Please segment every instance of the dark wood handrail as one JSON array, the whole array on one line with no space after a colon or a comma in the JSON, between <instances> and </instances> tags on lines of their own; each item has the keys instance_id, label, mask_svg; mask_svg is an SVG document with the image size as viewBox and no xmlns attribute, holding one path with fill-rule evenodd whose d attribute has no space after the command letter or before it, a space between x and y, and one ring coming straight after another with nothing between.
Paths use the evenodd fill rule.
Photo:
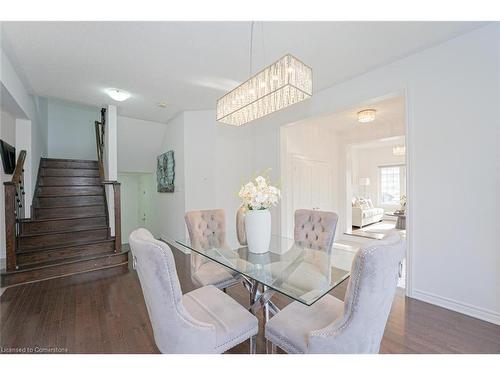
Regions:
<instances>
[{"instance_id":1,"label":"dark wood handrail","mask_svg":"<svg viewBox=\"0 0 500 375\"><path fill-rule=\"evenodd\" d=\"M101 180L105 180L104 167L104 151L105 143L104 139L105 135L105 117L106 109L102 107L101 112L101 121L95 121L96 144L97 154L98 161L99 173Z\"/></svg>"},{"instance_id":2,"label":"dark wood handrail","mask_svg":"<svg viewBox=\"0 0 500 375\"><path fill-rule=\"evenodd\" d=\"M7 271L13 271L17 268L16 251L16 238L19 233L19 219L23 218L25 210L24 205L24 198L25 194L24 187L24 165L26 158L27 152L23 149L19 154L14 172L11 181L4 182L5 196L5 227L6 249L6 267Z\"/></svg>"},{"instance_id":3,"label":"dark wood handrail","mask_svg":"<svg viewBox=\"0 0 500 375\"><path fill-rule=\"evenodd\" d=\"M13 175L11 181L12 182L14 183L21 182L23 171L24 173L24 165L27 153L26 150L22 150L19 154Z\"/></svg>"},{"instance_id":4,"label":"dark wood handrail","mask_svg":"<svg viewBox=\"0 0 500 375\"><path fill-rule=\"evenodd\" d=\"M111 185L113 188L114 216L115 238L115 252L121 252L121 211L120 188L120 183L116 181L105 180L104 162L105 140L105 118L106 108L101 108L101 121L95 121L96 145L98 163L100 179L103 185ZM108 224L109 226L109 212L107 199L105 194L105 200Z\"/></svg>"}]
</instances>

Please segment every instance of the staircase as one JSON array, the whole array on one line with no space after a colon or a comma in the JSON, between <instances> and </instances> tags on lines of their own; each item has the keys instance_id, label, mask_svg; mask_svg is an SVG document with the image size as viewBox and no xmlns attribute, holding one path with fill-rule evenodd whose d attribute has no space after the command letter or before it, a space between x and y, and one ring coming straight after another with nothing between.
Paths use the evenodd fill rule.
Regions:
<instances>
[{"instance_id":1,"label":"staircase","mask_svg":"<svg viewBox=\"0 0 500 375\"><path fill-rule=\"evenodd\" d=\"M33 201L31 219L19 219L19 232L16 239L16 270L2 273L2 282L3 286L118 266L128 265L128 253L119 251L122 246L116 247L115 238L110 236L104 187L99 176L99 169L97 161L59 159L41 159L39 174Z\"/></svg>"},{"instance_id":2,"label":"staircase","mask_svg":"<svg viewBox=\"0 0 500 375\"><path fill-rule=\"evenodd\" d=\"M22 178L17 178L15 173L12 182L6 183L6 223L7 267L1 274L1 283L3 287L16 284L35 281L113 267L128 268L128 252L121 249L120 222L120 196L119 183L103 181L101 161L41 158L38 177L31 208L31 219L22 219L24 193ZM114 194L116 239L110 235L109 217L105 191L105 185L112 185Z\"/></svg>"}]
</instances>

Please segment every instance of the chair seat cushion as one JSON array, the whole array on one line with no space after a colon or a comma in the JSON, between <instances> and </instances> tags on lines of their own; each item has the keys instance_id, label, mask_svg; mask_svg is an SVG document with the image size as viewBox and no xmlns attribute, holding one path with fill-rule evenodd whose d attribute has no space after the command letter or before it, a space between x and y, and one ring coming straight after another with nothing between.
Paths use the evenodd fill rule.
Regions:
<instances>
[{"instance_id":1,"label":"chair seat cushion","mask_svg":"<svg viewBox=\"0 0 500 375\"><path fill-rule=\"evenodd\" d=\"M212 285L210 285L195 290L183 295L182 300L184 306L193 317L198 320L215 326L216 334L216 345L215 352L222 353L240 343L257 334L258 330L258 319L237 302L233 299Z\"/></svg>"},{"instance_id":2,"label":"chair seat cushion","mask_svg":"<svg viewBox=\"0 0 500 375\"><path fill-rule=\"evenodd\" d=\"M199 286L213 285L220 289L225 288L238 283L238 281L235 277L236 273L231 271L230 269L220 265L214 262L210 261L202 264L198 270L192 274L192 278L193 282Z\"/></svg>"},{"instance_id":3,"label":"chair seat cushion","mask_svg":"<svg viewBox=\"0 0 500 375\"><path fill-rule=\"evenodd\" d=\"M344 305L342 301L328 294L327 294L311 306L307 306L297 302L293 302L269 320L265 328L265 337L284 350L289 353L307 353L308 349L308 335L312 331L324 328L330 324L343 314Z\"/></svg>"}]
</instances>

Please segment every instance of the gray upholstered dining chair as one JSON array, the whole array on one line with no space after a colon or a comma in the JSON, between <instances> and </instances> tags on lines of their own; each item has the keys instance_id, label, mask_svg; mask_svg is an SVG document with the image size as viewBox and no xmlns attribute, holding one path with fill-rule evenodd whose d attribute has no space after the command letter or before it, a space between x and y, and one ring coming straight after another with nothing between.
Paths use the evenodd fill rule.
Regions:
<instances>
[{"instance_id":1,"label":"gray upholstered dining chair","mask_svg":"<svg viewBox=\"0 0 500 375\"><path fill-rule=\"evenodd\" d=\"M206 249L212 246L222 248L226 247L225 214L224 210L220 209L210 210L192 211L185 213L185 219L190 239L191 245L202 249ZM213 285L218 288L225 290L226 288L239 283L239 279L237 273L228 268L209 260L198 254L191 252L191 278L194 284L198 287L209 285Z\"/></svg>"},{"instance_id":2,"label":"gray upholstered dining chair","mask_svg":"<svg viewBox=\"0 0 500 375\"><path fill-rule=\"evenodd\" d=\"M213 286L207 286L182 295L171 248L165 243L157 240L146 230L141 228L134 231L130 236L129 240L149 316L152 324L155 342L161 353L222 353L250 338L251 352L255 352L255 336L258 331L258 319L230 297Z\"/></svg>"},{"instance_id":3,"label":"gray upholstered dining chair","mask_svg":"<svg viewBox=\"0 0 500 375\"><path fill-rule=\"evenodd\" d=\"M297 244L301 246L317 250L322 250L330 253L333 243L338 219L338 215L332 212L314 210L300 209L295 211L294 224L294 239Z\"/></svg>"},{"instance_id":4,"label":"gray upholstered dining chair","mask_svg":"<svg viewBox=\"0 0 500 375\"><path fill-rule=\"evenodd\" d=\"M378 353L397 285L399 265L404 256L404 245L400 236L396 234L382 240L373 242L358 250L353 261L350 278L344 302L328 294L309 307L297 302L292 303L270 319L265 328L265 336L273 345L272 352L275 345L289 353Z\"/></svg>"}]
</instances>

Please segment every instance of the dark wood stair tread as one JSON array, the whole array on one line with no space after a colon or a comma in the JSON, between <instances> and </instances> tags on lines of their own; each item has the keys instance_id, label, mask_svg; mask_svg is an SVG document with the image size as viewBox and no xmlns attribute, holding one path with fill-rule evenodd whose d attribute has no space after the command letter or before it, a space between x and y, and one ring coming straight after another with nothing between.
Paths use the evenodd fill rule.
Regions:
<instances>
[{"instance_id":1,"label":"dark wood stair tread","mask_svg":"<svg viewBox=\"0 0 500 375\"><path fill-rule=\"evenodd\" d=\"M50 267L55 266L64 265L78 262L83 261L96 259L103 258L111 256L115 256L122 255L128 252L128 249L119 253L115 253L114 251L109 251L105 253L97 254L82 256L71 257L53 260L44 262L32 263L25 264L19 267L19 269L13 272L19 272L36 269L41 269Z\"/></svg>"},{"instance_id":2,"label":"dark wood stair tread","mask_svg":"<svg viewBox=\"0 0 500 375\"><path fill-rule=\"evenodd\" d=\"M95 167L89 167L88 165L76 166L69 167L67 166L62 166L52 165L50 166L43 166L40 168L45 169L43 168L52 169L64 169L83 170L97 170L98 172L99 168L97 166ZM39 176L42 177L44 176Z\"/></svg>"},{"instance_id":3,"label":"dark wood stair tread","mask_svg":"<svg viewBox=\"0 0 500 375\"><path fill-rule=\"evenodd\" d=\"M48 209L67 208L74 208L87 207L100 206L98 207L106 206L102 203L100 204L95 204L77 205L63 205L59 206L43 207L33 207L36 209Z\"/></svg>"},{"instance_id":4,"label":"dark wood stair tread","mask_svg":"<svg viewBox=\"0 0 500 375\"><path fill-rule=\"evenodd\" d=\"M47 185L39 184L38 187L52 188L53 187L66 187L64 188L73 187L86 187L93 186L91 187L99 186L103 186L105 185L101 182L93 184L81 184L79 185L75 184L51 185Z\"/></svg>"},{"instance_id":5,"label":"dark wood stair tread","mask_svg":"<svg viewBox=\"0 0 500 375\"><path fill-rule=\"evenodd\" d=\"M96 163L97 166L97 160L79 159L72 159L54 158L42 158L43 161L47 161L64 162L74 162L91 163Z\"/></svg>"},{"instance_id":6,"label":"dark wood stair tread","mask_svg":"<svg viewBox=\"0 0 500 375\"><path fill-rule=\"evenodd\" d=\"M121 267L125 270L128 269L128 249L124 248L121 252L115 253L94 255L80 259L68 261L63 261L52 264L48 264L10 271L2 269L0 273L1 279L1 286L5 287L18 284L35 282L39 281L89 272L115 267Z\"/></svg>"},{"instance_id":7,"label":"dark wood stair tread","mask_svg":"<svg viewBox=\"0 0 500 375\"><path fill-rule=\"evenodd\" d=\"M20 219L19 221L23 223L40 222L54 221L67 220L75 220L92 218L96 218L107 217L105 216L107 215L104 214L100 215L91 215L85 216L71 217L51 218L47 218L35 219L31 218ZM82 206L78 206L76 207L80 207Z\"/></svg>"},{"instance_id":8,"label":"dark wood stair tread","mask_svg":"<svg viewBox=\"0 0 500 375\"><path fill-rule=\"evenodd\" d=\"M91 241L84 241L76 243L69 244L65 244L53 246L42 247L34 249L21 250L17 250L16 253L19 254L24 254L36 252L40 252L60 249L72 247L88 245L104 243L116 241L114 237L111 237L113 238L102 239Z\"/></svg>"},{"instance_id":9,"label":"dark wood stair tread","mask_svg":"<svg viewBox=\"0 0 500 375\"><path fill-rule=\"evenodd\" d=\"M29 234L21 234L17 237L22 238L28 238L40 236L59 234L75 233L76 232L91 231L103 229L107 229L109 227L101 225L100 225L98 226L92 227L88 227L79 229L61 230L57 231L41 232Z\"/></svg>"},{"instance_id":10,"label":"dark wood stair tread","mask_svg":"<svg viewBox=\"0 0 500 375\"><path fill-rule=\"evenodd\" d=\"M45 170L46 169L63 169L72 170L76 169L80 171L81 170L90 170L94 171L99 170L97 164L95 165L97 166L89 166L88 164L84 164L82 165L76 167L78 168L68 167L54 166L50 166L44 165L46 166L41 166L40 168Z\"/></svg>"},{"instance_id":11,"label":"dark wood stair tread","mask_svg":"<svg viewBox=\"0 0 500 375\"><path fill-rule=\"evenodd\" d=\"M97 177L99 176L85 175L47 175L45 174L39 177L53 177L68 178L72 178L81 177L90 178ZM71 185L74 186L76 185Z\"/></svg>"},{"instance_id":12,"label":"dark wood stair tread","mask_svg":"<svg viewBox=\"0 0 500 375\"><path fill-rule=\"evenodd\" d=\"M73 194L63 195L36 195L35 199L41 198L52 199L52 200L57 198L61 199L76 198L80 198L91 197L102 196L105 194L102 192L96 192L92 193Z\"/></svg>"}]
</instances>

